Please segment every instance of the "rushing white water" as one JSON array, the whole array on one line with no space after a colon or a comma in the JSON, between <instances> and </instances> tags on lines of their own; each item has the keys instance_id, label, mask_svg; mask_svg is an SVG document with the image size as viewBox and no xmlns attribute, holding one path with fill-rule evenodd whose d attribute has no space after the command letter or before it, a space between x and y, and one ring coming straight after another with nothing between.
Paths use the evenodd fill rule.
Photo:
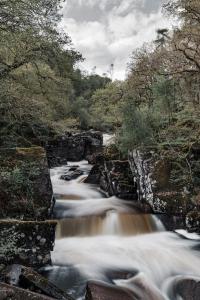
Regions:
<instances>
[{"instance_id":1,"label":"rushing white water","mask_svg":"<svg viewBox=\"0 0 200 300\"><path fill-rule=\"evenodd\" d=\"M87 279L95 279L105 281L109 281L107 274L111 271L126 271L133 272L138 271L138 275L128 279L118 279L111 282L119 286L125 287L137 293L139 298L147 300L181 299L172 292L174 282L173 278L183 278L179 276L200 276L200 253L192 249L199 244L196 240L183 239L177 233L164 232L164 228L157 218L150 216L138 214L130 201L121 200L115 197L104 198L95 186L83 183L83 181L92 167L84 161L77 163L69 163L69 165L78 165L85 173L77 179L69 181L60 180L60 176L66 172L66 166L51 170L51 176L55 195L57 199L55 211L55 216L59 219L57 229L57 237L52 257L54 266L49 272L49 278L61 287L72 293L76 299L82 299ZM178 233L183 235L183 230ZM107 137L104 143L108 143Z\"/></svg>"},{"instance_id":2,"label":"rushing white water","mask_svg":"<svg viewBox=\"0 0 200 300\"><path fill-rule=\"evenodd\" d=\"M118 269L137 270L142 272L156 284L160 287L165 279L173 275L183 274L192 275L200 275L200 254L195 251L190 251L190 247L194 246L196 242L182 240L173 233L166 232L164 233L158 233L148 234L131 237L106 236L100 237L71 238L63 239L57 241L53 255L53 260L55 264L60 265L64 263L72 264L78 266L88 277L101 279L104 273L107 269Z\"/></svg>"},{"instance_id":3,"label":"rushing white water","mask_svg":"<svg viewBox=\"0 0 200 300\"><path fill-rule=\"evenodd\" d=\"M78 165L83 170L85 174L79 177L78 179L72 180L68 182L65 181L60 179L60 176L64 174L66 170L66 166L60 167L55 168L51 170L50 175L51 173L51 179L53 187L53 191L56 196L57 194L57 200L59 197L66 199L72 200L91 199L97 198L97 199L101 197L101 193L99 192L89 184L80 184L82 180L86 177L92 166L91 166L86 162L88 161L82 161L77 163L73 163L69 162L67 166Z\"/></svg>"}]
</instances>

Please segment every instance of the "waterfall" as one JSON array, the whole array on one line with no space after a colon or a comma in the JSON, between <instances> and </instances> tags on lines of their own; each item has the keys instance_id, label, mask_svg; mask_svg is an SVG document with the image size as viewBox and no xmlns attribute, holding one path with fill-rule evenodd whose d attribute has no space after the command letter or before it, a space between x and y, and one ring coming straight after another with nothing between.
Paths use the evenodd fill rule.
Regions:
<instances>
[{"instance_id":1,"label":"waterfall","mask_svg":"<svg viewBox=\"0 0 200 300\"><path fill-rule=\"evenodd\" d=\"M85 287L88 279L95 279L110 283L109 273L125 271L133 274L137 271L138 275L128 279L112 279L113 284L133 290L139 295L138 299L153 300L160 300L167 299L174 300L180 298L172 296L173 279L177 276L200 276L200 255L195 249L199 243L196 239L192 240L183 239L180 234L166 232L162 224L155 216L139 214L130 201L121 200L115 197L104 198L96 186L84 183L83 180L91 168L86 161L76 163L85 173L78 178L70 181L61 180L60 176L66 172L66 166L50 170L54 192L56 198L55 217L58 221L55 246L52 256L53 266L48 268L46 276L61 288L72 294L77 299L84 299ZM109 142L106 137L105 143Z\"/></svg>"}]
</instances>

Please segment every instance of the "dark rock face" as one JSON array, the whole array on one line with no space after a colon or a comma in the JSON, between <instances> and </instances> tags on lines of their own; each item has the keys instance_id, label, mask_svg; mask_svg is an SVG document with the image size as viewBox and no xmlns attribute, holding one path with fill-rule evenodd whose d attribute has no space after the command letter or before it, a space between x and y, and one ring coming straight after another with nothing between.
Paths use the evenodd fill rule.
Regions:
<instances>
[{"instance_id":1,"label":"dark rock face","mask_svg":"<svg viewBox=\"0 0 200 300\"><path fill-rule=\"evenodd\" d=\"M179 224L183 223L183 227L188 227L192 231L199 231L198 226L198 218L199 205L198 201L199 189L199 181L198 183L199 173L198 168L200 161L200 157L196 148L195 147L195 152L191 149L187 157L183 159L179 157L179 154L171 156L167 153L162 159L156 150L152 150L147 152L142 152L139 150L134 150L130 155L130 161L132 172L136 178L139 189L139 201L144 203L147 202L151 207L153 212L157 214L165 214L169 216L176 216L177 218L175 223Z\"/></svg>"},{"instance_id":2,"label":"dark rock face","mask_svg":"<svg viewBox=\"0 0 200 300\"><path fill-rule=\"evenodd\" d=\"M29 266L40 267L51 263L51 257L49 252L53 250L55 235L55 230L56 222L50 221L37 222L37 221L10 221L5 220L0 222L0 264L5 264L20 263Z\"/></svg>"},{"instance_id":3,"label":"dark rock face","mask_svg":"<svg viewBox=\"0 0 200 300\"><path fill-rule=\"evenodd\" d=\"M99 282L92 282L92 281L88 283L87 287L86 298L84 299L89 300L137 300L138 298L131 292L125 289L106 284Z\"/></svg>"},{"instance_id":4,"label":"dark rock face","mask_svg":"<svg viewBox=\"0 0 200 300\"><path fill-rule=\"evenodd\" d=\"M104 163L104 167L102 171L101 170L100 183L100 188L105 192L107 196L112 196L114 195L120 198L125 199L136 200L137 198L137 189L133 176L131 172L130 166L128 161L108 161Z\"/></svg>"},{"instance_id":5,"label":"dark rock face","mask_svg":"<svg viewBox=\"0 0 200 300\"><path fill-rule=\"evenodd\" d=\"M85 183L94 184L99 184L101 176L101 169L100 171L101 166L97 164L98 165L94 165L94 166L91 170L88 176L84 181Z\"/></svg>"},{"instance_id":6,"label":"dark rock face","mask_svg":"<svg viewBox=\"0 0 200 300\"><path fill-rule=\"evenodd\" d=\"M47 163L46 154L43 148L37 147L31 148L0 149L0 218L19 218L25 220L33 220L31 219L43 220L49 218L52 210L53 201L52 200L52 187Z\"/></svg>"},{"instance_id":7,"label":"dark rock face","mask_svg":"<svg viewBox=\"0 0 200 300\"><path fill-rule=\"evenodd\" d=\"M93 131L86 132L74 134L69 133L64 136L58 138L50 141L47 143L46 148L48 160L48 163L51 168L62 165L67 164L67 161L80 161L91 155L96 152L101 151L103 143L103 137L101 133Z\"/></svg>"},{"instance_id":8,"label":"dark rock face","mask_svg":"<svg viewBox=\"0 0 200 300\"><path fill-rule=\"evenodd\" d=\"M0 299L3 300L24 300L22 299L31 300L49 300L54 299L56 298L51 298L44 295L38 294L35 293L28 290L26 290L16 287L2 283L0 283Z\"/></svg>"},{"instance_id":9,"label":"dark rock face","mask_svg":"<svg viewBox=\"0 0 200 300\"><path fill-rule=\"evenodd\" d=\"M189 232L195 232L200 234L200 212L198 211L193 211L189 212L186 216L186 227Z\"/></svg>"}]
</instances>

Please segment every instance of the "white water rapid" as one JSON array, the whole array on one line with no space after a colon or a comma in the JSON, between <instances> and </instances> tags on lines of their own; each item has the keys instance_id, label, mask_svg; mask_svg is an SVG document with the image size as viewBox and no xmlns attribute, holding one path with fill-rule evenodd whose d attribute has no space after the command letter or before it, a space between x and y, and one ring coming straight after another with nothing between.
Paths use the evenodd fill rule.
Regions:
<instances>
[{"instance_id":1,"label":"white water rapid","mask_svg":"<svg viewBox=\"0 0 200 300\"><path fill-rule=\"evenodd\" d=\"M55 215L58 220L55 248L52 254L53 266L46 271L50 280L69 293L76 299L84 299L84 293L87 280L100 280L137 291L138 299L151 300L161 299L182 300L181 296L172 295L172 288L174 280L181 280L179 278L200 276L200 254L197 250L198 242L193 235L193 240L186 239L175 233L165 232L163 227L158 220L150 215L142 215L137 213L131 202L118 199L116 197L104 198L96 186L90 185L83 182L92 167L85 161L77 163L69 163L69 165L78 165L85 173L76 179L69 181L60 180L60 176L64 174L67 166L51 169L51 175L54 192L56 199ZM112 272L127 272L132 275L128 279L111 277Z\"/></svg>"}]
</instances>

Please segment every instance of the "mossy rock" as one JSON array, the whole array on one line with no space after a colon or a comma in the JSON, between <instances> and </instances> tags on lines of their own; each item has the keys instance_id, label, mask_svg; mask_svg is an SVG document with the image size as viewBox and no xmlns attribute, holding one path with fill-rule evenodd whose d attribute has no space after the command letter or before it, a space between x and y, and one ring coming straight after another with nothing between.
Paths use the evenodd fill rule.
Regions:
<instances>
[{"instance_id":1,"label":"mossy rock","mask_svg":"<svg viewBox=\"0 0 200 300\"><path fill-rule=\"evenodd\" d=\"M0 150L0 217L3 218L7 217L25 219L42 219L49 218L52 205L52 188L49 171L47 163L46 154L43 148L39 147L34 147L30 148L14 148L10 149L2 148Z\"/></svg>"}]
</instances>

